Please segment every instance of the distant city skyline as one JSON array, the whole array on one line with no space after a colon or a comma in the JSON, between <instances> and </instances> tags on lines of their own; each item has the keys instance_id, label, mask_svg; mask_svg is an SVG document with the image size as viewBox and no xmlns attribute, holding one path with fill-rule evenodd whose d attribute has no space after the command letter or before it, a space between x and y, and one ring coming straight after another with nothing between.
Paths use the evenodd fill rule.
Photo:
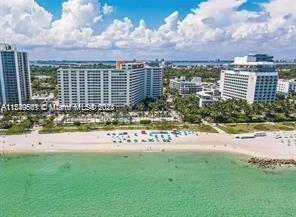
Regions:
<instances>
[{"instance_id":1,"label":"distant city skyline","mask_svg":"<svg viewBox=\"0 0 296 217\"><path fill-rule=\"evenodd\" d=\"M296 0L189 0L185 1L179 0L143 0L139 1L133 0L54 0L1 0L0 5L0 43L16 44L19 50L29 51L30 60L98 60L135 59L151 60L155 59L182 60L213 60L217 59L230 60L234 57L252 53L267 53L272 55L277 59L286 59L291 60L296 58Z\"/></svg>"}]
</instances>

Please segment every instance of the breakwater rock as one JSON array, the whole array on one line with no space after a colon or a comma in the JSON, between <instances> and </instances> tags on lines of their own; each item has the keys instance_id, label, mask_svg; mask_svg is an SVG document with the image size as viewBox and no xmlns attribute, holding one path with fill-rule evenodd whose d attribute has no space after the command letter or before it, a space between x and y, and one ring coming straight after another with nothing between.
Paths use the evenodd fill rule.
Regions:
<instances>
[{"instance_id":1,"label":"breakwater rock","mask_svg":"<svg viewBox=\"0 0 296 217\"><path fill-rule=\"evenodd\" d=\"M264 168L274 168L278 166L296 166L296 160L292 159L279 159L265 158L253 157L248 160L248 163Z\"/></svg>"}]
</instances>

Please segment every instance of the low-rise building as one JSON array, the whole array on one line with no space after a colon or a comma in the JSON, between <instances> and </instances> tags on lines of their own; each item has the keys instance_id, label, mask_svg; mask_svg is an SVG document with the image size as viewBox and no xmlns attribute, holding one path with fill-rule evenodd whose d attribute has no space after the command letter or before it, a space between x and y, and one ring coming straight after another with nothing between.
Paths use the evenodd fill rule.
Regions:
<instances>
[{"instance_id":1,"label":"low-rise building","mask_svg":"<svg viewBox=\"0 0 296 217\"><path fill-rule=\"evenodd\" d=\"M52 100L54 100L54 94L52 93L48 93L50 94L45 94L33 95L32 98L32 102L36 103L49 102Z\"/></svg>"},{"instance_id":2,"label":"low-rise building","mask_svg":"<svg viewBox=\"0 0 296 217\"><path fill-rule=\"evenodd\" d=\"M214 102L216 102L220 100L220 96L218 95L214 95L216 94L215 91L201 91L196 93L199 100L199 107L202 107L210 104Z\"/></svg>"},{"instance_id":3,"label":"low-rise building","mask_svg":"<svg viewBox=\"0 0 296 217\"><path fill-rule=\"evenodd\" d=\"M289 94L294 93L296 92L296 80L288 80L280 79L278 80L277 89L277 93L285 96L289 96Z\"/></svg>"},{"instance_id":4,"label":"low-rise building","mask_svg":"<svg viewBox=\"0 0 296 217\"><path fill-rule=\"evenodd\" d=\"M202 88L198 85L195 83L191 81L186 80L185 77L180 77L182 78L175 78L170 80L170 85L169 83L170 88L175 89L177 90L180 95L196 94L195 93L202 90Z\"/></svg>"},{"instance_id":5,"label":"low-rise building","mask_svg":"<svg viewBox=\"0 0 296 217\"><path fill-rule=\"evenodd\" d=\"M197 85L201 85L202 83L202 78L200 77L193 77L191 81L192 82L196 84Z\"/></svg>"}]
</instances>

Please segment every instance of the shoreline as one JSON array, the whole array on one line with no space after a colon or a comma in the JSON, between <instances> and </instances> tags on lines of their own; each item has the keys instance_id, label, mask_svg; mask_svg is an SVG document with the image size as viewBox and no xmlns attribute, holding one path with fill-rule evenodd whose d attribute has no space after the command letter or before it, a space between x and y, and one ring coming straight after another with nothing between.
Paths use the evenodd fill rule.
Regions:
<instances>
[{"instance_id":1,"label":"shoreline","mask_svg":"<svg viewBox=\"0 0 296 217\"><path fill-rule=\"evenodd\" d=\"M140 153L138 154L145 153L147 154L152 153L150 154L157 153L227 153L232 154L238 156L251 157L256 155L251 154L253 153L230 150L215 149L215 150L208 148L193 148L189 149L183 148L178 148L176 149L174 145L174 148L168 147L170 148L159 149L155 149L153 146L152 150L148 148L146 150L142 149L120 149L98 150L100 149L95 150L69 149L58 149L44 150L46 149L40 150L10 150L0 153L0 155L26 154L80 154L78 153L85 154L92 154L90 153L97 154L119 154Z\"/></svg>"},{"instance_id":2,"label":"shoreline","mask_svg":"<svg viewBox=\"0 0 296 217\"><path fill-rule=\"evenodd\" d=\"M119 153L162 152L223 152L246 155L252 157L283 159L296 159L296 131L285 131L267 132L265 137L260 137L252 139L238 139L233 135L221 132L217 133L196 133L186 134L175 137L171 134L165 134L173 137L170 142L158 141L148 142L149 134L153 131L147 131L145 135L138 130L116 130L114 131L103 131L81 132L62 133L52 134L39 134L36 130L29 134L6 136L0 136L0 148L1 154L18 153L96 153ZM118 144L119 137L121 139L126 136L117 136L127 132L128 139ZM132 142L125 142L130 139Z\"/></svg>"}]
</instances>

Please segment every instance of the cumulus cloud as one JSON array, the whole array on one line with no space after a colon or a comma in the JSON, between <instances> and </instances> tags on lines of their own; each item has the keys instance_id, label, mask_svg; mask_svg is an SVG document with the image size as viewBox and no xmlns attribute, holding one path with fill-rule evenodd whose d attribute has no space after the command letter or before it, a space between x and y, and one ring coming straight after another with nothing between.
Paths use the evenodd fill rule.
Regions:
<instances>
[{"instance_id":1,"label":"cumulus cloud","mask_svg":"<svg viewBox=\"0 0 296 217\"><path fill-rule=\"evenodd\" d=\"M113 7L109 5L108 6L106 2L102 8L104 16L105 15L111 14L113 11Z\"/></svg>"},{"instance_id":2,"label":"cumulus cloud","mask_svg":"<svg viewBox=\"0 0 296 217\"><path fill-rule=\"evenodd\" d=\"M208 46L208 49L220 47L222 49L242 49L242 53L252 49L266 49L266 47L274 48L283 50L288 47L281 45L288 43L290 47L296 48L296 37L295 32L296 22L295 17L296 5L294 0L271 0L269 3L261 4L261 10L257 12L237 9L247 0L229 0L225 1L217 0L209 0L202 3L182 20L178 26L178 35L180 40L177 41L177 46L182 47L200 48L198 47Z\"/></svg>"},{"instance_id":3,"label":"cumulus cloud","mask_svg":"<svg viewBox=\"0 0 296 217\"><path fill-rule=\"evenodd\" d=\"M43 8L38 5L34 0L0 0L0 26L1 32L0 37L0 41L27 44L33 45L38 44L45 44L41 36L42 32L50 27L52 20L52 15Z\"/></svg>"},{"instance_id":4,"label":"cumulus cloud","mask_svg":"<svg viewBox=\"0 0 296 217\"><path fill-rule=\"evenodd\" d=\"M240 10L240 6L248 0L208 0L201 3L181 20L177 11L169 15L161 26L154 30L148 28L144 20L140 20L139 24L135 25L127 17L122 20L115 19L111 24L100 33L95 33L96 25L100 25L102 18L113 12L113 7L106 4L102 6L98 0L69 0L62 5L62 15L60 19L54 21L51 14L32 0L0 0L0 27L5 33L0 35L0 40L27 45L44 45L59 48L103 49L113 51L127 49L131 52L137 53L144 49L146 54L165 53L169 51L180 51L189 53L204 52L223 55L227 51L234 53L236 52L265 51L269 49L274 52L296 51L296 7L295 0L274 0L260 5L261 10L257 11Z\"/></svg>"},{"instance_id":5,"label":"cumulus cloud","mask_svg":"<svg viewBox=\"0 0 296 217\"><path fill-rule=\"evenodd\" d=\"M100 3L96 0L70 0L63 3L62 6L62 15L60 19L53 22L52 23L51 27L45 36L48 42L53 44L56 46L73 47L71 46L78 47L85 46L92 36L93 32L92 26L99 21L103 17L100 14Z\"/></svg>"},{"instance_id":6,"label":"cumulus cloud","mask_svg":"<svg viewBox=\"0 0 296 217\"><path fill-rule=\"evenodd\" d=\"M98 0L69 0L62 4L62 11L61 18L56 20L52 20L52 15L39 5L33 0L0 0L0 28L4 31L0 36L1 41L26 45L43 45L59 47L85 47L92 39L94 30L93 29L96 24L101 21L103 16L111 13L112 7L107 5L102 6Z\"/></svg>"}]
</instances>

